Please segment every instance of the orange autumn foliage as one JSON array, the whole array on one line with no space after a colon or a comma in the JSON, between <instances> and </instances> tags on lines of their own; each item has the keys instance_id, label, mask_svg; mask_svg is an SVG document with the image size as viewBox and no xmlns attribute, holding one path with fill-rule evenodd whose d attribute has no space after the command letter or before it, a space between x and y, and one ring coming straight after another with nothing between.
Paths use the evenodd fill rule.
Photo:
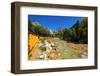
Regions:
<instances>
[{"instance_id":1,"label":"orange autumn foliage","mask_svg":"<svg viewBox=\"0 0 100 76\"><path fill-rule=\"evenodd\" d=\"M38 36L34 35L30 33L29 35L28 42L28 49L29 47L28 52L28 60L32 60L34 56L37 46L38 40L39 42Z\"/></svg>"}]
</instances>

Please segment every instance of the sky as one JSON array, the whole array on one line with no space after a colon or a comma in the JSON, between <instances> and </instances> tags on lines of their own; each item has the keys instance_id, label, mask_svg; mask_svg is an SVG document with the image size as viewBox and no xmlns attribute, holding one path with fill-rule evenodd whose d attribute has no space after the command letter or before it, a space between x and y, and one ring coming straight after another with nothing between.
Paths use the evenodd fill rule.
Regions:
<instances>
[{"instance_id":1,"label":"sky","mask_svg":"<svg viewBox=\"0 0 100 76\"><path fill-rule=\"evenodd\" d=\"M83 17L79 17L67 16L59 16L45 15L28 15L28 20L30 20L32 22L37 22L43 26L48 28L52 30L53 31L55 31L59 28L64 29L65 28L69 28L73 26L76 22L78 19L79 21L82 20Z\"/></svg>"}]
</instances>

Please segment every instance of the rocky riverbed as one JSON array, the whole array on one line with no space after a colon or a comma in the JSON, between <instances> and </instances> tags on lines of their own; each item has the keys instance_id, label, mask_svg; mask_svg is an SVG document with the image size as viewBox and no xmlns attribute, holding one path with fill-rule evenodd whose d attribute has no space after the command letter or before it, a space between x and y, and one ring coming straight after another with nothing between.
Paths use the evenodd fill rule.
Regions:
<instances>
[{"instance_id":1,"label":"rocky riverbed","mask_svg":"<svg viewBox=\"0 0 100 76\"><path fill-rule=\"evenodd\" d=\"M86 54L88 54L87 49L87 44L81 44L69 43L65 41L58 38L46 37L41 37L40 40L37 45L38 47L37 46L35 57L34 56L33 61L34 59L39 60L51 60L66 59L74 59L83 58L87 58L88 55Z\"/></svg>"}]
</instances>

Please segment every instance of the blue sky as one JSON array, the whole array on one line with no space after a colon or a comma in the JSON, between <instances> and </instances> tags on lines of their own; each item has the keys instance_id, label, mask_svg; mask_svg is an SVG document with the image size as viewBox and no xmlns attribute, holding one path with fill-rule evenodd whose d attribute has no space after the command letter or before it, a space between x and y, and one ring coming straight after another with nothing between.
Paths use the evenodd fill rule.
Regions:
<instances>
[{"instance_id":1,"label":"blue sky","mask_svg":"<svg viewBox=\"0 0 100 76\"><path fill-rule=\"evenodd\" d=\"M63 29L64 28L69 28L73 26L76 22L78 19L79 21L84 17L80 17L66 16L59 16L45 15L28 15L28 20L30 20L32 22L37 22L43 26L48 28L52 30L53 31L55 31L59 28Z\"/></svg>"}]
</instances>

